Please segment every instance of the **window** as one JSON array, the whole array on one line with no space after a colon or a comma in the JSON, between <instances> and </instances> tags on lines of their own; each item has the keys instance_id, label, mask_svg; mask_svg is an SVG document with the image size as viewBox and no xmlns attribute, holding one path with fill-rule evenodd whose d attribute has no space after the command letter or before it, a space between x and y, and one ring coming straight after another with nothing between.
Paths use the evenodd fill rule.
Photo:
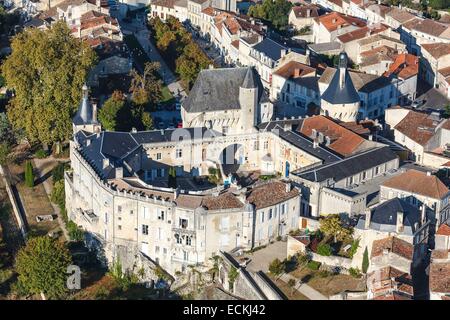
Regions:
<instances>
[{"instance_id":1,"label":"window","mask_svg":"<svg viewBox=\"0 0 450 320\"><path fill-rule=\"evenodd\" d=\"M155 253L158 254L160 250L159 246L155 246Z\"/></svg>"},{"instance_id":2,"label":"window","mask_svg":"<svg viewBox=\"0 0 450 320\"><path fill-rule=\"evenodd\" d=\"M104 217L104 222L105 224L108 223L108 214L109 213L105 212Z\"/></svg>"},{"instance_id":3,"label":"window","mask_svg":"<svg viewBox=\"0 0 450 320\"><path fill-rule=\"evenodd\" d=\"M120 225L118 225L118 230L122 230L122 226Z\"/></svg>"},{"instance_id":4,"label":"window","mask_svg":"<svg viewBox=\"0 0 450 320\"><path fill-rule=\"evenodd\" d=\"M149 208L145 207L143 207L143 219L149 219L150 217Z\"/></svg>"},{"instance_id":5,"label":"window","mask_svg":"<svg viewBox=\"0 0 450 320\"><path fill-rule=\"evenodd\" d=\"M268 148L268 141L264 141L264 150L267 150Z\"/></svg>"},{"instance_id":6,"label":"window","mask_svg":"<svg viewBox=\"0 0 450 320\"><path fill-rule=\"evenodd\" d=\"M254 141L254 145L253 148L255 151L259 150L259 141Z\"/></svg>"},{"instance_id":7,"label":"window","mask_svg":"<svg viewBox=\"0 0 450 320\"><path fill-rule=\"evenodd\" d=\"M164 210L158 209L157 210L157 218L160 220L164 220Z\"/></svg>"},{"instance_id":8,"label":"window","mask_svg":"<svg viewBox=\"0 0 450 320\"><path fill-rule=\"evenodd\" d=\"M183 251L183 259L184 261L188 261L189 257L189 253L187 251Z\"/></svg>"},{"instance_id":9,"label":"window","mask_svg":"<svg viewBox=\"0 0 450 320\"><path fill-rule=\"evenodd\" d=\"M133 215L134 213L134 211L132 210L130 210L130 215Z\"/></svg>"},{"instance_id":10,"label":"window","mask_svg":"<svg viewBox=\"0 0 450 320\"><path fill-rule=\"evenodd\" d=\"M186 245L190 245L189 246L192 244L192 240L191 237L186 237Z\"/></svg>"},{"instance_id":11,"label":"window","mask_svg":"<svg viewBox=\"0 0 450 320\"><path fill-rule=\"evenodd\" d=\"M144 235L148 235L148 227L149 229L148 225L142 225L142 234Z\"/></svg>"},{"instance_id":12,"label":"window","mask_svg":"<svg viewBox=\"0 0 450 320\"><path fill-rule=\"evenodd\" d=\"M163 232L162 228L158 228L157 231L157 239L159 240L163 240L164 238L164 230Z\"/></svg>"},{"instance_id":13,"label":"window","mask_svg":"<svg viewBox=\"0 0 450 320\"><path fill-rule=\"evenodd\" d=\"M222 133L226 135L226 133L227 135L229 131L229 127L227 126L223 126L222 129Z\"/></svg>"},{"instance_id":14,"label":"window","mask_svg":"<svg viewBox=\"0 0 450 320\"><path fill-rule=\"evenodd\" d=\"M188 225L188 221L189 220L180 218L179 221L179 227L181 227L183 229L187 229Z\"/></svg>"},{"instance_id":15,"label":"window","mask_svg":"<svg viewBox=\"0 0 450 320\"><path fill-rule=\"evenodd\" d=\"M286 204L282 204L281 207L281 213L282 215L285 214Z\"/></svg>"},{"instance_id":16,"label":"window","mask_svg":"<svg viewBox=\"0 0 450 320\"><path fill-rule=\"evenodd\" d=\"M271 209L269 209L269 215L268 220L271 220L273 215L273 210Z\"/></svg>"},{"instance_id":17,"label":"window","mask_svg":"<svg viewBox=\"0 0 450 320\"><path fill-rule=\"evenodd\" d=\"M183 243L182 242L182 240L179 234L175 234L176 243L179 244Z\"/></svg>"},{"instance_id":18,"label":"window","mask_svg":"<svg viewBox=\"0 0 450 320\"><path fill-rule=\"evenodd\" d=\"M157 153L156 158L157 160L161 160L161 153Z\"/></svg>"},{"instance_id":19,"label":"window","mask_svg":"<svg viewBox=\"0 0 450 320\"><path fill-rule=\"evenodd\" d=\"M220 220L220 230L223 231L227 231L229 230L230 218L228 217L222 217Z\"/></svg>"},{"instance_id":20,"label":"window","mask_svg":"<svg viewBox=\"0 0 450 320\"><path fill-rule=\"evenodd\" d=\"M261 212L261 223L264 223L264 212Z\"/></svg>"},{"instance_id":21,"label":"window","mask_svg":"<svg viewBox=\"0 0 450 320\"><path fill-rule=\"evenodd\" d=\"M167 255L167 248L163 248L163 254L166 255Z\"/></svg>"},{"instance_id":22,"label":"window","mask_svg":"<svg viewBox=\"0 0 450 320\"><path fill-rule=\"evenodd\" d=\"M118 208L118 212L121 213L122 211L122 206L119 205Z\"/></svg>"},{"instance_id":23,"label":"window","mask_svg":"<svg viewBox=\"0 0 450 320\"><path fill-rule=\"evenodd\" d=\"M182 156L182 149L178 148L177 150L176 148L176 158L181 158Z\"/></svg>"}]
</instances>

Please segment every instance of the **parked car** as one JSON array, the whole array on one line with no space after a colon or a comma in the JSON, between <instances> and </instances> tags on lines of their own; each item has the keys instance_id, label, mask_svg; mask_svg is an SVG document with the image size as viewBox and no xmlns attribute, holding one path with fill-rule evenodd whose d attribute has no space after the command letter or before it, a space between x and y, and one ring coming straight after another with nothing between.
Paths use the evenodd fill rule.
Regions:
<instances>
[{"instance_id":1,"label":"parked car","mask_svg":"<svg viewBox=\"0 0 450 320\"><path fill-rule=\"evenodd\" d=\"M176 111L180 111L181 109L181 104L180 103L176 103L175 105L175 109Z\"/></svg>"},{"instance_id":2,"label":"parked car","mask_svg":"<svg viewBox=\"0 0 450 320\"><path fill-rule=\"evenodd\" d=\"M177 124L177 128L182 128L183 126L182 127L182 122L180 122Z\"/></svg>"},{"instance_id":3,"label":"parked car","mask_svg":"<svg viewBox=\"0 0 450 320\"><path fill-rule=\"evenodd\" d=\"M164 121L163 123L162 121L158 123L158 129L164 129L165 127Z\"/></svg>"},{"instance_id":4,"label":"parked car","mask_svg":"<svg viewBox=\"0 0 450 320\"><path fill-rule=\"evenodd\" d=\"M426 102L423 100L416 100L414 101L413 101L411 105L413 109L414 108L415 109L423 105Z\"/></svg>"}]
</instances>

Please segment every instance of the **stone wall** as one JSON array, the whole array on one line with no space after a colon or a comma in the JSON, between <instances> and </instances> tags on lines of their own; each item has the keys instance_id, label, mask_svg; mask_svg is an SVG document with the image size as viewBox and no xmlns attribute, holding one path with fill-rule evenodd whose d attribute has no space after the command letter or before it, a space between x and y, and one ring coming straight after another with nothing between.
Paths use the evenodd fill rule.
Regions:
<instances>
[{"instance_id":1,"label":"stone wall","mask_svg":"<svg viewBox=\"0 0 450 320\"><path fill-rule=\"evenodd\" d=\"M352 259L342 257L334 256L324 256L311 252L310 255L312 259L312 260L320 262L325 265L332 267L338 267L346 269L350 269L352 266Z\"/></svg>"}]
</instances>

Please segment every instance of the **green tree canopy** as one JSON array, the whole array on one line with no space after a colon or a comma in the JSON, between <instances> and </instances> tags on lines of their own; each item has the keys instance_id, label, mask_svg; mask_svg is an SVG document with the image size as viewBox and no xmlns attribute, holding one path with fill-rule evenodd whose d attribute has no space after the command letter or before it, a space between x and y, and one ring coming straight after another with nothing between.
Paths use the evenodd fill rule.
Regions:
<instances>
[{"instance_id":1,"label":"green tree canopy","mask_svg":"<svg viewBox=\"0 0 450 320\"><path fill-rule=\"evenodd\" d=\"M288 20L289 13L292 7L292 5L289 1L285 0L274 0L276 1L269 0L265 0L261 3L250 7L248 13L250 16L268 21L272 24L273 27L279 30L285 30L289 23Z\"/></svg>"},{"instance_id":2,"label":"green tree canopy","mask_svg":"<svg viewBox=\"0 0 450 320\"><path fill-rule=\"evenodd\" d=\"M25 178L25 185L31 188L34 187L34 178L33 167L31 161L26 161L25 166L25 174L24 172Z\"/></svg>"},{"instance_id":3,"label":"green tree canopy","mask_svg":"<svg viewBox=\"0 0 450 320\"><path fill-rule=\"evenodd\" d=\"M130 74L132 78L130 87L130 91L132 94L132 100L134 104L144 106L142 105L155 104L160 100L162 96L161 89L162 91L162 82L157 76L157 72L161 65L157 62L147 62L145 65L143 74L138 73L137 71L133 69Z\"/></svg>"},{"instance_id":4,"label":"green tree canopy","mask_svg":"<svg viewBox=\"0 0 450 320\"><path fill-rule=\"evenodd\" d=\"M362 267L362 271L363 273L367 273L369 266L369 260L367 247L365 247L365 250L363 256Z\"/></svg>"},{"instance_id":5,"label":"green tree canopy","mask_svg":"<svg viewBox=\"0 0 450 320\"><path fill-rule=\"evenodd\" d=\"M99 111L98 117L102 125L105 130L113 131L117 130L117 125L119 118L119 111L123 109L125 105L125 100L122 92L118 91L114 91L111 97L107 100L105 102L102 107Z\"/></svg>"},{"instance_id":6,"label":"green tree canopy","mask_svg":"<svg viewBox=\"0 0 450 320\"><path fill-rule=\"evenodd\" d=\"M71 263L71 256L64 244L47 236L43 236L29 239L25 247L21 248L17 254L16 263L16 270L18 274L18 279L21 288L24 288L29 294L38 294L42 292L49 298L58 298L64 295L66 291L67 268Z\"/></svg>"},{"instance_id":7,"label":"green tree canopy","mask_svg":"<svg viewBox=\"0 0 450 320\"><path fill-rule=\"evenodd\" d=\"M8 116L14 128L23 128L30 141L50 144L56 142L63 141L71 136L71 118L78 107L81 96L81 89L88 72L94 63L96 58L94 53L87 43L73 37L65 22L58 22L50 30L28 29L14 37L11 45L12 53L3 64L2 71L9 88L14 90L15 95L11 100L7 110Z\"/></svg>"},{"instance_id":8,"label":"green tree canopy","mask_svg":"<svg viewBox=\"0 0 450 320\"><path fill-rule=\"evenodd\" d=\"M344 227L340 218L339 215L330 215L320 220L320 230L326 234L326 235L333 236L335 242L338 240L343 240L351 236L353 232L353 230L349 228Z\"/></svg>"}]
</instances>

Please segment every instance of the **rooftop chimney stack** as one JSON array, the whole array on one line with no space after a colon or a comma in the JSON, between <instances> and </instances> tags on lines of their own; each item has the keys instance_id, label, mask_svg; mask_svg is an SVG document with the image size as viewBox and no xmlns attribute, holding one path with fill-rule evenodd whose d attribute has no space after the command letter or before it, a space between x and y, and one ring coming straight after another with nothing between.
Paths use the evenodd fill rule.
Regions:
<instances>
[{"instance_id":1,"label":"rooftop chimney stack","mask_svg":"<svg viewBox=\"0 0 450 320\"><path fill-rule=\"evenodd\" d=\"M116 167L115 170L115 178L118 179L122 179L123 177L123 167Z\"/></svg>"},{"instance_id":2,"label":"rooftop chimney stack","mask_svg":"<svg viewBox=\"0 0 450 320\"><path fill-rule=\"evenodd\" d=\"M396 232L398 233L402 233L404 229L404 213L398 210L397 215Z\"/></svg>"},{"instance_id":3,"label":"rooftop chimney stack","mask_svg":"<svg viewBox=\"0 0 450 320\"><path fill-rule=\"evenodd\" d=\"M96 123L97 121L97 103L92 103L93 113L92 115L93 123Z\"/></svg>"},{"instance_id":4,"label":"rooftop chimney stack","mask_svg":"<svg viewBox=\"0 0 450 320\"><path fill-rule=\"evenodd\" d=\"M291 191L292 187L291 182L287 182L286 185L286 193L289 193Z\"/></svg>"},{"instance_id":5,"label":"rooftop chimney stack","mask_svg":"<svg viewBox=\"0 0 450 320\"><path fill-rule=\"evenodd\" d=\"M311 9L307 9L306 14L307 17L309 18L311 14Z\"/></svg>"},{"instance_id":6,"label":"rooftop chimney stack","mask_svg":"<svg viewBox=\"0 0 450 320\"><path fill-rule=\"evenodd\" d=\"M102 162L103 169L105 169L110 165L110 161L109 158L104 158Z\"/></svg>"},{"instance_id":7,"label":"rooftop chimney stack","mask_svg":"<svg viewBox=\"0 0 450 320\"><path fill-rule=\"evenodd\" d=\"M370 228L371 218L371 211L370 209L366 209L365 214L365 229L369 229Z\"/></svg>"},{"instance_id":8,"label":"rooftop chimney stack","mask_svg":"<svg viewBox=\"0 0 450 320\"><path fill-rule=\"evenodd\" d=\"M318 146L319 147L318 139L316 137L313 141L313 147L315 150Z\"/></svg>"}]
</instances>

